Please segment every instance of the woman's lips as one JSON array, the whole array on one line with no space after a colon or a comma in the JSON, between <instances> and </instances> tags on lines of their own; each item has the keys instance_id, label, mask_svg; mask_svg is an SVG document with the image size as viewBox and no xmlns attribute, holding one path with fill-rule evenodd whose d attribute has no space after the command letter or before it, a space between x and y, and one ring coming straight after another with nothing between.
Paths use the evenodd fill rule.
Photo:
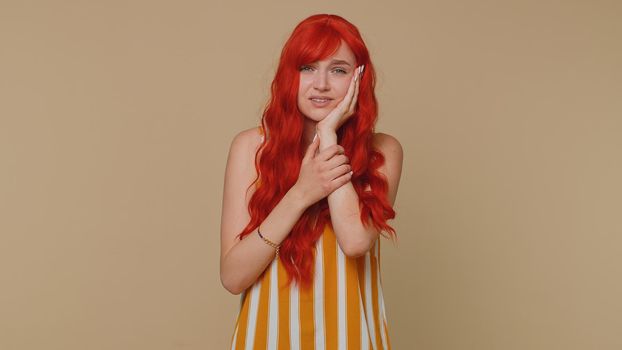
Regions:
<instances>
[{"instance_id":1,"label":"woman's lips","mask_svg":"<svg viewBox=\"0 0 622 350\"><path fill-rule=\"evenodd\" d=\"M311 98L310 100L313 106L319 108L325 107L330 103L331 99L321 99Z\"/></svg>"}]
</instances>

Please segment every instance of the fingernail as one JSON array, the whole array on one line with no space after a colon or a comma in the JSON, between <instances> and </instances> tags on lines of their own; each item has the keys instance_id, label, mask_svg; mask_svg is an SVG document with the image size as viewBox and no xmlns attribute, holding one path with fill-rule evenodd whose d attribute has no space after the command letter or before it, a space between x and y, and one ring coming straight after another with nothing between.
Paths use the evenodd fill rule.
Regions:
<instances>
[{"instance_id":1,"label":"fingernail","mask_svg":"<svg viewBox=\"0 0 622 350\"><path fill-rule=\"evenodd\" d=\"M318 135L317 134L317 133L314 135L313 141L312 139L312 144L316 139Z\"/></svg>"},{"instance_id":2,"label":"fingernail","mask_svg":"<svg viewBox=\"0 0 622 350\"><path fill-rule=\"evenodd\" d=\"M353 171L348 172L351 174L349 175L353 175Z\"/></svg>"}]
</instances>

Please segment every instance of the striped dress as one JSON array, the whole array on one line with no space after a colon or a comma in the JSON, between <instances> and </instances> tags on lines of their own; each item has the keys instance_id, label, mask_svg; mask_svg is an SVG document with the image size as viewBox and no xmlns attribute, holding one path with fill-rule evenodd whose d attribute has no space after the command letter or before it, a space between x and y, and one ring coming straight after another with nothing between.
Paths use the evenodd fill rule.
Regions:
<instances>
[{"instance_id":1,"label":"striped dress","mask_svg":"<svg viewBox=\"0 0 622 350\"><path fill-rule=\"evenodd\" d=\"M380 271L380 238L378 238L370 250L363 256L356 258L347 257L338 245L331 224L327 223L322 235L316 244L315 265L315 273L312 286L307 289L303 289L293 282L290 286L286 285L287 276L284 267L279 259L275 259L253 285L242 293L240 309L232 338L231 349L239 350L246 349L328 349L391 349L382 290Z\"/></svg>"}]
</instances>

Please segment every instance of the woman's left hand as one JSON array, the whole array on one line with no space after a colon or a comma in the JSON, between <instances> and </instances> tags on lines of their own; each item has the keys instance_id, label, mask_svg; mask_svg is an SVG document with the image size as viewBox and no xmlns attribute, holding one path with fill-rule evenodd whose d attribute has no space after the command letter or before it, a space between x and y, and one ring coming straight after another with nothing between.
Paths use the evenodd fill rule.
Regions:
<instances>
[{"instance_id":1,"label":"woman's left hand","mask_svg":"<svg viewBox=\"0 0 622 350\"><path fill-rule=\"evenodd\" d=\"M336 132L354 112L356 106L359 89L360 77L361 79L364 68L364 65L356 68L349 87L344 98L324 119L317 123L316 128L318 131L329 132Z\"/></svg>"}]
</instances>

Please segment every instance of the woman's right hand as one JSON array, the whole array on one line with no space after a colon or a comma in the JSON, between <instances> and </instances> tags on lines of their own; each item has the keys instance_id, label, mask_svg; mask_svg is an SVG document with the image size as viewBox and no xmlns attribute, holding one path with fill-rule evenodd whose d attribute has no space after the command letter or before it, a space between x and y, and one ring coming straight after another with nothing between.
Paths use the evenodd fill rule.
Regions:
<instances>
[{"instance_id":1,"label":"woman's right hand","mask_svg":"<svg viewBox=\"0 0 622 350\"><path fill-rule=\"evenodd\" d=\"M331 146L316 154L319 147L320 141L320 137L315 137L314 141L310 144L303 158L298 179L292 189L295 189L307 206L311 206L351 180L352 175L348 157L344 153L344 148L337 144Z\"/></svg>"}]
</instances>

